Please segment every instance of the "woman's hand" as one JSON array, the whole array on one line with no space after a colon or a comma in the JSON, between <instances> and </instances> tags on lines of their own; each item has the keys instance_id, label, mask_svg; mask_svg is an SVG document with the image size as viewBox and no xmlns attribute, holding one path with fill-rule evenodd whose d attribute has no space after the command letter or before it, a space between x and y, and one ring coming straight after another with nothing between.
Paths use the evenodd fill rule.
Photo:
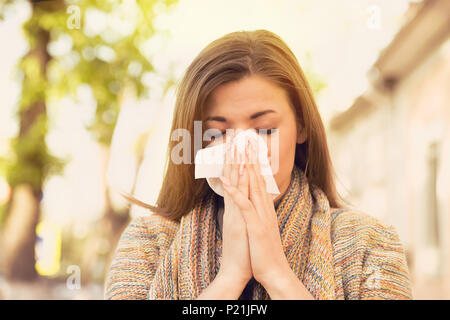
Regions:
<instances>
[{"instance_id":1,"label":"woman's hand","mask_svg":"<svg viewBox=\"0 0 450 320\"><path fill-rule=\"evenodd\" d=\"M257 158L256 143L249 140L246 149L244 174L249 179L243 179L241 189L234 187L233 181L228 185L225 180L224 186L228 200L234 202L236 207L241 211L247 228L249 239L252 274L257 281L263 284L273 278L273 275L279 275L286 271L289 266L283 250L276 213L271 195L266 192L266 188L265 181L261 174L261 170ZM248 195L240 190L249 190Z\"/></svg>"},{"instance_id":2,"label":"woman's hand","mask_svg":"<svg viewBox=\"0 0 450 320\"><path fill-rule=\"evenodd\" d=\"M310 299L312 297L291 269L285 255L281 241L277 215L274 206L272 196L266 192L266 188L265 181L261 174L261 170L257 158L258 151L256 141L247 144L244 175L248 175L248 180L246 179L240 184L240 188L236 188L232 183L224 183L224 187L228 196L230 196L240 210L244 218L247 228L250 250L250 254L252 273L255 279L265 287L272 299L280 298L285 299L293 298L296 299ZM249 187L249 195L241 191L248 190Z\"/></svg>"},{"instance_id":3,"label":"woman's hand","mask_svg":"<svg viewBox=\"0 0 450 320\"><path fill-rule=\"evenodd\" d=\"M224 200L223 231L222 260L219 275L225 277L243 285L241 292L252 276L250 260L249 245L246 224L239 207L232 198L230 194L224 193ZM239 153L234 143L231 142L232 137L230 135L227 140L224 168L224 176L227 182L238 190L243 196L248 198L248 174L239 175L244 171L241 165L245 157Z\"/></svg>"}]
</instances>

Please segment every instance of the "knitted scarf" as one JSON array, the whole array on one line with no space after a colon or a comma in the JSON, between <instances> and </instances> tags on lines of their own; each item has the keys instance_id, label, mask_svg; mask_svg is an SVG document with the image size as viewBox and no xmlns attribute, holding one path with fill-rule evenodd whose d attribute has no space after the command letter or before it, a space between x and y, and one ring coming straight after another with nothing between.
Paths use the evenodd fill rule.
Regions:
<instances>
[{"instance_id":1,"label":"knitted scarf","mask_svg":"<svg viewBox=\"0 0 450 320\"><path fill-rule=\"evenodd\" d=\"M331 222L329 202L324 192L314 185L310 185L302 170L294 165L289 186L276 210L282 245L290 267L310 293L317 299L334 299L336 288L333 265L333 251L330 236L330 228ZM147 299L196 299L215 277L220 268L221 258L222 239L216 224L217 204L214 198L215 194L211 194L195 207L186 215L182 217L178 230L170 247L161 260L153 279ZM259 300L270 299L268 293L260 283L256 282L253 291L253 300Z\"/></svg>"}]
</instances>

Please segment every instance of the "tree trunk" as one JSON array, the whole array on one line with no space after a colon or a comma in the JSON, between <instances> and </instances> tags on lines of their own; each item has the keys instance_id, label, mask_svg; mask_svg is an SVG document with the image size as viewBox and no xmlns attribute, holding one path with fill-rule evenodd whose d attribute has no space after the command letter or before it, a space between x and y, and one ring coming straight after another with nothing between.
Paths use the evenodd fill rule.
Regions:
<instances>
[{"instance_id":1,"label":"tree trunk","mask_svg":"<svg viewBox=\"0 0 450 320\"><path fill-rule=\"evenodd\" d=\"M2 238L2 256L3 263L2 268L6 277L12 280L23 280L27 281L35 279L38 276L35 268L35 254L34 250L36 241L36 228L40 215L40 204L42 192L42 184L37 187L27 183L23 183L12 187L11 204L6 214L6 218ZM45 101L37 101L20 113L19 112L20 122L18 138L19 140L25 136L38 119L42 116L46 117L46 108ZM26 55L34 57L39 61L41 74L45 79L47 63L50 59L47 49L50 37L49 32L43 29L33 31L36 35L36 46ZM33 1L32 6L33 11L39 4ZM25 77L24 82L29 81ZM42 139L46 139L43 134Z\"/></svg>"},{"instance_id":2,"label":"tree trunk","mask_svg":"<svg viewBox=\"0 0 450 320\"><path fill-rule=\"evenodd\" d=\"M15 187L13 192L9 214L2 235L2 248L3 270L5 277L11 280L17 280L30 281L36 278L37 274L35 268L35 258L34 251L36 239L36 234L35 232L39 217L39 199L33 192L32 188L28 184L23 184Z\"/></svg>"}]
</instances>

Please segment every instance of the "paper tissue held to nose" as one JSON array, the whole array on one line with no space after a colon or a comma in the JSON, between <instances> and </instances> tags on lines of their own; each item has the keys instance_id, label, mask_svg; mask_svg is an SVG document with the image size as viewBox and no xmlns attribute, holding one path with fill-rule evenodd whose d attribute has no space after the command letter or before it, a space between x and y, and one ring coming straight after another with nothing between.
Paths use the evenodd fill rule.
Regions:
<instances>
[{"instance_id":1,"label":"paper tissue held to nose","mask_svg":"<svg viewBox=\"0 0 450 320\"><path fill-rule=\"evenodd\" d=\"M225 157L225 144L221 144L207 147L198 151L195 157L195 179L206 178L209 185L213 191L223 197L224 195L224 190L221 182L219 178L223 173L223 169ZM273 176L268 157L268 150L265 141L256 133L251 129L238 133L233 139L238 151L244 154L248 139L255 138L258 145L258 159L260 166L262 175L266 183L267 192L273 195L274 199L280 192Z\"/></svg>"}]
</instances>

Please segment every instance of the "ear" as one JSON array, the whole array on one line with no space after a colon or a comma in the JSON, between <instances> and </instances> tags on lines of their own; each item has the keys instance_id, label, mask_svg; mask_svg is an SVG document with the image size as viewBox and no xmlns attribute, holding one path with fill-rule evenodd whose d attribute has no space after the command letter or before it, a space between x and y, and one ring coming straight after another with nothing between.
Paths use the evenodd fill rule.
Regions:
<instances>
[{"instance_id":1,"label":"ear","mask_svg":"<svg viewBox=\"0 0 450 320\"><path fill-rule=\"evenodd\" d=\"M297 144L301 144L305 142L307 138L306 128L299 124L297 127Z\"/></svg>"}]
</instances>

